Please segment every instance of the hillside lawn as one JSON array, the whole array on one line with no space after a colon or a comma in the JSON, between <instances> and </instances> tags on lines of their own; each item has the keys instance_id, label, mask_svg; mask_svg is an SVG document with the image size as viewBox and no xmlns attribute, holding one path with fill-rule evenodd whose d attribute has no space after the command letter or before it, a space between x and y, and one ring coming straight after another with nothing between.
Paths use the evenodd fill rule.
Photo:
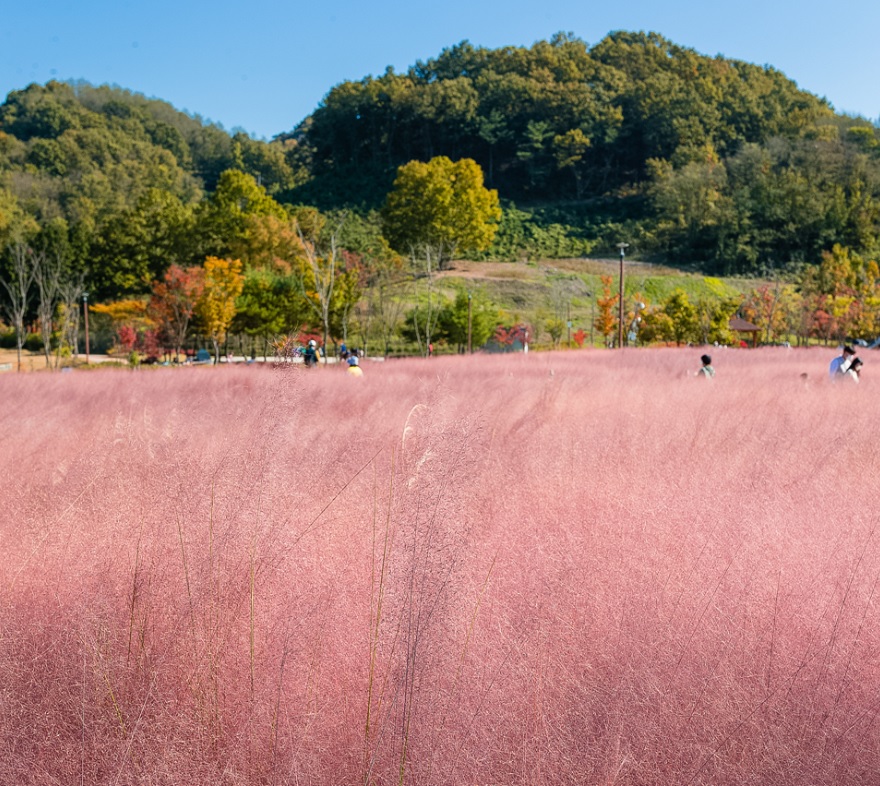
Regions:
<instances>
[{"instance_id":1,"label":"hillside lawn","mask_svg":"<svg viewBox=\"0 0 880 786\"><path fill-rule=\"evenodd\" d=\"M491 262L459 260L452 262L450 268L439 273L441 287L447 297L453 298L456 290L478 288L502 310L502 316L511 323L520 321L538 325L561 308L563 317L570 320L574 329L582 328L588 333L596 312L596 300L603 296L602 276L612 276L610 291L612 295L618 293L620 260L582 258L529 262ZM751 278L719 278L626 258L624 269L625 295L628 303L637 296L650 307L659 305L678 288L685 291L693 303L701 298L736 297L746 294L767 281Z\"/></svg>"}]
</instances>

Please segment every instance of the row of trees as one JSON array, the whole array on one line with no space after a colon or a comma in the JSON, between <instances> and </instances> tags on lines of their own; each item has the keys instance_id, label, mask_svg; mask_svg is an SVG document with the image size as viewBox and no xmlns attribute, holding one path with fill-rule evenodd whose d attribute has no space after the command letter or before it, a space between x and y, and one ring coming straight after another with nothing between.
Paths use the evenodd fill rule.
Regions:
<instances>
[{"instance_id":1,"label":"row of trees","mask_svg":"<svg viewBox=\"0 0 880 786\"><path fill-rule=\"evenodd\" d=\"M240 261L208 258L203 265L184 269L174 265L153 285L150 297L91 305L92 315L103 315L112 327L117 347L132 357L177 355L195 335L212 343L217 360L228 334L237 337L239 352L283 353L313 337L322 339L320 326L325 319L324 344L343 341L387 353L396 336L425 352L434 341L463 352L492 342L503 349L539 342L561 347L568 327L568 344L613 347L618 334L619 302L613 276L602 276L602 291L594 299L590 324L573 329L557 302L552 314L529 323L518 322L491 302L480 289L459 289L453 301L418 280L420 269L406 266L400 256L372 266L356 255L340 252L332 294L326 288L331 262L310 245L301 265L287 273L262 269L244 270ZM768 282L740 296L711 285L694 297L680 287L656 303L646 302L640 291L629 294L624 305L626 343L644 345L655 343L736 345L745 338L730 328L730 319L737 314L759 327L755 342L840 342L857 337L873 339L880 333L880 270L876 264L837 246L817 265L808 267L797 281ZM50 286L58 271L30 249L15 249L24 277L37 290L39 321L48 365L50 341L55 341L57 365L62 347L76 347L80 289Z\"/></svg>"},{"instance_id":2,"label":"row of trees","mask_svg":"<svg viewBox=\"0 0 880 786\"><path fill-rule=\"evenodd\" d=\"M221 174L213 196L197 208L187 232L165 233L166 245L133 248L126 265L114 269L119 291L144 292L138 297L106 298L91 309L111 320L119 346L155 355L171 350L178 355L191 329L210 341L219 360L220 347L230 330L268 345L274 337L311 331L327 345L330 340L347 341L355 317L364 343L378 335L387 353L408 301L416 304L407 321L422 352L440 335L459 343L456 304L446 302L435 285L436 274L459 249L483 250L491 243L500 215L497 193L484 187L481 169L471 160L454 162L442 157L423 164L417 162L401 167L383 214L383 233L356 230L343 235L351 219L346 215L328 216L310 208L283 208L252 177L234 169ZM34 234L30 244L21 239L8 246L7 311L21 348L27 315L40 318L47 354L57 316L62 279L76 282L64 313L84 294L84 277L63 254L65 247L44 230ZM177 243L187 244L187 233L210 238L214 246L231 253L207 256L201 265L166 264ZM469 334L484 344L486 305L478 298L476 312L469 301ZM50 269L57 284L50 294L43 290L43 281ZM38 284L37 313L30 306L31 286Z\"/></svg>"},{"instance_id":3,"label":"row of trees","mask_svg":"<svg viewBox=\"0 0 880 786\"><path fill-rule=\"evenodd\" d=\"M423 348L430 343L443 310L434 275L455 253L507 259L595 254L625 239L636 254L719 274L757 273L802 286L803 272L829 252L869 260L880 254L880 140L872 123L835 115L827 103L806 93L774 69L703 56L653 35L620 32L591 47L569 34L525 48L483 49L464 43L406 71L338 85L294 133L263 143L176 111L167 104L114 88L52 82L12 92L0 109L0 276L8 299L23 284L16 272L25 252L42 261L33 269L88 293L92 302L147 301L173 265L183 271L204 267L207 258L242 262L242 298L255 302L267 292L287 287L301 298L299 314L324 340L343 328L377 287L395 291L403 268L419 322L413 339ZM333 303L350 281L359 280L363 297L336 318ZM35 300L21 319L9 312L7 321L43 323ZM832 328L847 321L839 296L829 308ZM238 332L261 319L239 317ZM382 296L379 314L395 299Z\"/></svg>"},{"instance_id":4,"label":"row of trees","mask_svg":"<svg viewBox=\"0 0 880 786\"><path fill-rule=\"evenodd\" d=\"M823 254L820 264L806 266L797 277L766 282L741 295L708 288L697 297L692 297L682 288L677 288L660 302L652 304L638 291L627 297L624 306L624 333L640 344L658 343L735 345L747 339L763 343L789 342L804 345L817 341L824 343L842 342L859 338L873 340L880 337L880 268L875 261L863 258L840 246L834 246L832 250ZM602 295L597 298L598 315L593 326L609 347L614 345L619 323L619 295L613 292L613 278L605 275L602 279ZM757 334L753 336L732 331L729 323L735 315L757 327Z\"/></svg>"}]
</instances>

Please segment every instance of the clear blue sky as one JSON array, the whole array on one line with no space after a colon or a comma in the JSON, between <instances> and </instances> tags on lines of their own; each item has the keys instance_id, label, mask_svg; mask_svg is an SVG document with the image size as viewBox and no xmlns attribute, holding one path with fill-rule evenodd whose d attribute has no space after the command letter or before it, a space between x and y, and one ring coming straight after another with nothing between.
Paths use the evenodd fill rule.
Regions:
<instances>
[{"instance_id":1,"label":"clear blue sky","mask_svg":"<svg viewBox=\"0 0 880 786\"><path fill-rule=\"evenodd\" d=\"M837 110L877 120L880 115L880 57L876 51L880 17L879 0L763 0L713 4L702 0L630 0L620 3L590 0L449 0L439 3L327 0L306 3L277 0L202 3L117 0L9 0L0 16L0 98L35 81L83 79L94 84L113 84L169 102L177 108L222 124L227 130L242 129L261 139L289 130L311 113L334 84L382 73L389 64L399 71L465 39L478 47L527 46L561 31L572 32L592 46L612 30L656 31L676 43L707 55L716 54L778 68L805 90L827 98Z\"/></svg>"}]
</instances>

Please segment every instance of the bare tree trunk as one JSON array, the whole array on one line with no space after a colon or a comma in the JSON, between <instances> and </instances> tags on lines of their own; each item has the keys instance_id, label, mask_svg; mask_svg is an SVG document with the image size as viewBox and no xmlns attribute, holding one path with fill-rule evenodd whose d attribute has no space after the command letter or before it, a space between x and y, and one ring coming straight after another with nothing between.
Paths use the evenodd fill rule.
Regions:
<instances>
[{"instance_id":1,"label":"bare tree trunk","mask_svg":"<svg viewBox=\"0 0 880 786\"><path fill-rule=\"evenodd\" d=\"M327 363L327 345L330 329L330 315L334 289L338 267L338 236L345 219L344 215L329 238L329 245L324 249L319 249L319 239L315 238L311 241L306 239L298 224L297 231L305 253L309 269L313 277L314 293L317 298L317 304L306 294L304 282L300 280L300 285L307 300L313 307L322 324L323 336L324 362Z\"/></svg>"},{"instance_id":2,"label":"bare tree trunk","mask_svg":"<svg viewBox=\"0 0 880 786\"><path fill-rule=\"evenodd\" d=\"M80 274L78 278L66 280L59 288L60 302L63 307L60 329L61 338L59 342L55 365L58 369L63 344L69 344L75 357L78 352L79 311L79 303L84 291L84 274Z\"/></svg>"},{"instance_id":3,"label":"bare tree trunk","mask_svg":"<svg viewBox=\"0 0 880 786\"><path fill-rule=\"evenodd\" d=\"M419 249L420 255L415 248L411 250L413 267L423 266L424 274L420 279L424 281L426 294L425 301L426 309L422 329L425 341L423 352L418 322L418 304L413 316L420 353L429 354L433 333L436 323L438 312L435 301L434 282L435 274L440 268L442 257L442 249L438 249L426 244Z\"/></svg>"},{"instance_id":4,"label":"bare tree trunk","mask_svg":"<svg viewBox=\"0 0 880 786\"><path fill-rule=\"evenodd\" d=\"M47 368L51 367L51 345L53 322L56 308L58 304L61 284L63 261L59 256L54 257L51 261L46 253L41 251L35 254L35 278L39 297L38 312L44 352Z\"/></svg>"},{"instance_id":5,"label":"bare tree trunk","mask_svg":"<svg viewBox=\"0 0 880 786\"><path fill-rule=\"evenodd\" d=\"M16 332L17 354L17 371L21 372L21 358L24 339L24 320L30 300L30 290L35 278L35 264L32 251L21 239L10 245L11 271L10 280L0 279L8 295L8 300L4 305L4 310L9 317Z\"/></svg>"},{"instance_id":6,"label":"bare tree trunk","mask_svg":"<svg viewBox=\"0 0 880 786\"><path fill-rule=\"evenodd\" d=\"M391 338L403 315L404 307L404 298L399 297L393 298L391 292L392 288L402 284L403 280L399 275L385 272L379 275L370 290L367 308L369 315L366 321L371 328L375 326L383 345L383 355L387 358L390 351Z\"/></svg>"}]
</instances>

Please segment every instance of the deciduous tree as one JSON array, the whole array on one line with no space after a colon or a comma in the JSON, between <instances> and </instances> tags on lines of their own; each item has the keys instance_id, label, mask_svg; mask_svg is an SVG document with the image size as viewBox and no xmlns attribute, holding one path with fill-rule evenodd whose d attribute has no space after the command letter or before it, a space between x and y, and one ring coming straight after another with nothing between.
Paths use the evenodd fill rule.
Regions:
<instances>
[{"instance_id":1,"label":"deciduous tree","mask_svg":"<svg viewBox=\"0 0 880 786\"><path fill-rule=\"evenodd\" d=\"M383 213L383 230L393 248L403 253L424 252L427 248L438 261L441 268L459 251L479 251L489 248L501 216L497 191L484 188L482 169L470 158L455 162L441 155L425 163L413 161L399 168L392 190L388 196Z\"/></svg>"},{"instance_id":2,"label":"deciduous tree","mask_svg":"<svg viewBox=\"0 0 880 786\"><path fill-rule=\"evenodd\" d=\"M204 263L204 289L196 305L196 309L206 333L212 342L215 354L215 362L219 364L220 358L220 343L225 340L227 331L235 315L235 302L243 289L244 277L241 272L242 265L240 260L228 260L208 256Z\"/></svg>"},{"instance_id":3,"label":"deciduous tree","mask_svg":"<svg viewBox=\"0 0 880 786\"><path fill-rule=\"evenodd\" d=\"M21 353L24 342L24 320L30 304L31 288L34 283L36 273L33 252L25 240L19 239L7 247L8 267L8 276L0 276L0 281L3 285L8 297L3 303L4 309L9 318L16 333L17 371L21 371Z\"/></svg>"},{"instance_id":4,"label":"deciduous tree","mask_svg":"<svg viewBox=\"0 0 880 786\"><path fill-rule=\"evenodd\" d=\"M205 268L193 266L185 269L177 265L171 265L161 280L154 282L153 291L147 310L155 324L159 335L167 341L167 345L174 350L176 356L180 356L197 304L204 293L205 279Z\"/></svg>"},{"instance_id":5,"label":"deciduous tree","mask_svg":"<svg viewBox=\"0 0 880 786\"><path fill-rule=\"evenodd\" d=\"M301 225L297 226L305 257L305 274L301 279L304 295L311 306L322 327L323 335L322 345L325 349L325 363L327 342L330 334L332 305L338 276L342 270L341 249L337 241L344 217L331 231L324 230L324 221L319 221L308 236Z\"/></svg>"},{"instance_id":6,"label":"deciduous tree","mask_svg":"<svg viewBox=\"0 0 880 786\"><path fill-rule=\"evenodd\" d=\"M612 294L612 286L613 278L609 276L601 276L603 296L596 300L598 311L594 324L596 330L603 336L606 347L611 347L612 338L617 329L618 317L614 312L619 299L619 294Z\"/></svg>"},{"instance_id":7,"label":"deciduous tree","mask_svg":"<svg viewBox=\"0 0 880 786\"><path fill-rule=\"evenodd\" d=\"M686 342L699 340L699 323L696 309L691 303L686 292L679 288L674 291L666 300L663 305L663 311L671 321L672 335L673 340L679 345Z\"/></svg>"},{"instance_id":8,"label":"deciduous tree","mask_svg":"<svg viewBox=\"0 0 880 786\"><path fill-rule=\"evenodd\" d=\"M391 341L403 317L405 301L401 295L408 286L409 277L405 267L404 259L390 248L383 237L366 252L366 296L361 306L359 322L365 348L369 335L377 334L383 346L383 354L387 357L390 350Z\"/></svg>"},{"instance_id":9,"label":"deciduous tree","mask_svg":"<svg viewBox=\"0 0 880 786\"><path fill-rule=\"evenodd\" d=\"M439 319L440 334L457 348L460 353L467 348L469 337L471 347L481 347L491 338L498 324L500 316L498 309L480 289L469 292L459 290L454 301L444 307Z\"/></svg>"}]
</instances>

